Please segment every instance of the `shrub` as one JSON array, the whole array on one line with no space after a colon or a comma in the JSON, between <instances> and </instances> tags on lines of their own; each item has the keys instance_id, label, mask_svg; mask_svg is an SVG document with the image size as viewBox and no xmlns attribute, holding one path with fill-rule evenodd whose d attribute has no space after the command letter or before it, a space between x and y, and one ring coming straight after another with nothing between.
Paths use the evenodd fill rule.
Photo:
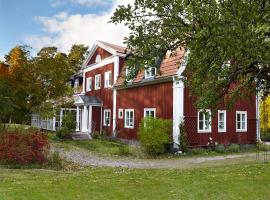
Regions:
<instances>
[{"instance_id":1,"label":"shrub","mask_svg":"<svg viewBox=\"0 0 270 200\"><path fill-rule=\"evenodd\" d=\"M225 151L225 146L223 144L219 144L215 147L215 151L218 153L224 153Z\"/></svg>"},{"instance_id":2,"label":"shrub","mask_svg":"<svg viewBox=\"0 0 270 200\"><path fill-rule=\"evenodd\" d=\"M240 150L240 145L236 144L232 144L228 146L227 149L229 152L239 152Z\"/></svg>"},{"instance_id":3,"label":"shrub","mask_svg":"<svg viewBox=\"0 0 270 200\"><path fill-rule=\"evenodd\" d=\"M0 160L2 163L11 164L21 164L21 165L38 163L41 164L46 162L47 160L47 149L49 145L47 137L37 132L36 133L32 133L24 134L16 132L11 132L13 133L5 133L0 135Z\"/></svg>"},{"instance_id":4,"label":"shrub","mask_svg":"<svg viewBox=\"0 0 270 200\"><path fill-rule=\"evenodd\" d=\"M145 152L149 154L161 154L166 152L166 147L171 141L170 135L171 131L172 124L171 120L157 119L149 117L145 118L144 118L140 124L139 131L139 140Z\"/></svg>"},{"instance_id":5,"label":"shrub","mask_svg":"<svg viewBox=\"0 0 270 200\"><path fill-rule=\"evenodd\" d=\"M180 146L180 150L183 152L187 152L188 147L187 134L184 124L184 122L181 122L179 126L180 132L179 140Z\"/></svg>"},{"instance_id":6,"label":"shrub","mask_svg":"<svg viewBox=\"0 0 270 200\"><path fill-rule=\"evenodd\" d=\"M102 135L100 132L96 131L93 131L95 132L91 132L93 133L91 134L93 139L100 139Z\"/></svg>"},{"instance_id":7,"label":"shrub","mask_svg":"<svg viewBox=\"0 0 270 200\"><path fill-rule=\"evenodd\" d=\"M57 137L61 138L62 139L66 139L71 137L71 133L76 129L76 121L73 114L71 113L67 113L69 114L64 115L62 119L62 125L60 129L56 132Z\"/></svg>"}]
</instances>

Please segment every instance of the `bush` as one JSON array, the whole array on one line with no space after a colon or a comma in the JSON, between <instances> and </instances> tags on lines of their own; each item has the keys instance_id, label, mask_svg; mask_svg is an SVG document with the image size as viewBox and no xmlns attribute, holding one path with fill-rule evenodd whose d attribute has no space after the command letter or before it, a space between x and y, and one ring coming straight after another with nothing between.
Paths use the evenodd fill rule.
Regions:
<instances>
[{"instance_id":1,"label":"bush","mask_svg":"<svg viewBox=\"0 0 270 200\"><path fill-rule=\"evenodd\" d=\"M23 165L28 164L34 164L36 163L41 164L47 162L47 150L49 145L47 137L37 132L24 134L16 132L11 132L13 133L4 133L0 135L0 160L2 163L9 164L15 164L13 165L19 164Z\"/></svg>"},{"instance_id":2,"label":"bush","mask_svg":"<svg viewBox=\"0 0 270 200\"><path fill-rule=\"evenodd\" d=\"M145 152L149 154L161 154L166 152L166 147L171 141L170 135L171 131L172 124L171 120L157 119L149 117L145 118L144 118L140 124L139 131L139 140Z\"/></svg>"},{"instance_id":3,"label":"bush","mask_svg":"<svg viewBox=\"0 0 270 200\"><path fill-rule=\"evenodd\" d=\"M215 147L215 151L218 153L224 153L225 151L225 146L223 144L219 144Z\"/></svg>"},{"instance_id":4,"label":"bush","mask_svg":"<svg viewBox=\"0 0 270 200\"><path fill-rule=\"evenodd\" d=\"M228 152L239 152L240 150L240 145L236 144L232 144L227 147Z\"/></svg>"},{"instance_id":5,"label":"bush","mask_svg":"<svg viewBox=\"0 0 270 200\"><path fill-rule=\"evenodd\" d=\"M76 128L76 121L73 114L69 113L65 115L64 115L62 119L62 125L60 129L56 132L57 137L62 138L60 139L64 139L71 138L71 134Z\"/></svg>"},{"instance_id":6,"label":"bush","mask_svg":"<svg viewBox=\"0 0 270 200\"><path fill-rule=\"evenodd\" d=\"M91 135L93 139L99 139L103 136L102 135L100 132L96 131L94 131L94 133L93 131Z\"/></svg>"},{"instance_id":7,"label":"bush","mask_svg":"<svg viewBox=\"0 0 270 200\"><path fill-rule=\"evenodd\" d=\"M187 152L188 148L187 134L184 124L184 122L181 122L179 126L180 132L179 140L180 146L180 150L183 152Z\"/></svg>"}]
</instances>

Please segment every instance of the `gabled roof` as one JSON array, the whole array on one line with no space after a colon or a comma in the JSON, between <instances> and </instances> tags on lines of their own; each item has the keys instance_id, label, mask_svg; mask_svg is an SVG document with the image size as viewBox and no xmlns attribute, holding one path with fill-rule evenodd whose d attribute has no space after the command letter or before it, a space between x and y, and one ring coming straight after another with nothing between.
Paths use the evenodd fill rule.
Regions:
<instances>
[{"instance_id":1,"label":"gabled roof","mask_svg":"<svg viewBox=\"0 0 270 200\"><path fill-rule=\"evenodd\" d=\"M98 106L102 105L102 101L98 98L94 96L78 95L74 97L75 105L98 105Z\"/></svg>"},{"instance_id":2,"label":"gabled roof","mask_svg":"<svg viewBox=\"0 0 270 200\"><path fill-rule=\"evenodd\" d=\"M88 55L84 63L83 64L82 68L85 68L91 59L98 47L99 47L106 50L108 52L113 55L118 55L123 57L127 56L125 55L131 52L125 47L120 46L113 44L101 41L96 41L95 43L90 50Z\"/></svg>"},{"instance_id":3,"label":"gabled roof","mask_svg":"<svg viewBox=\"0 0 270 200\"><path fill-rule=\"evenodd\" d=\"M160 66L160 75L158 72L157 74L154 78L146 79L144 77L144 70L141 70L136 77L132 82L132 83L127 84L130 86L135 85L145 84L147 82L155 81L172 77L178 74L179 69L184 58L184 50L179 48L179 49L176 50L175 54L169 55L166 56L163 60ZM115 84L114 87L123 87L125 80L125 67L124 67L121 73L121 74ZM172 79L173 78L169 79L172 80Z\"/></svg>"}]
</instances>

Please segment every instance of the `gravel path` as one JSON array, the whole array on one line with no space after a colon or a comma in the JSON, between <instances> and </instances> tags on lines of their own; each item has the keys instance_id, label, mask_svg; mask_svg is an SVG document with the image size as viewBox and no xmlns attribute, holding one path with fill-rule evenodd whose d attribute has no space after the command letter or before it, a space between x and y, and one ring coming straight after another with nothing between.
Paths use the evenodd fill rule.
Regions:
<instances>
[{"instance_id":1,"label":"gravel path","mask_svg":"<svg viewBox=\"0 0 270 200\"><path fill-rule=\"evenodd\" d=\"M107 157L101 156L88 151L77 148L70 150L65 150L62 148L53 147L54 151L58 151L61 157L78 164L82 166L92 166L113 167L132 168L155 169L175 169L193 168L207 166L218 166L226 164L234 164L241 163L254 162L256 157L255 153L250 153L231 155L218 156L206 157L191 157L187 158L183 157L176 158L158 159L139 159L127 157L115 157L117 156Z\"/></svg>"}]
</instances>

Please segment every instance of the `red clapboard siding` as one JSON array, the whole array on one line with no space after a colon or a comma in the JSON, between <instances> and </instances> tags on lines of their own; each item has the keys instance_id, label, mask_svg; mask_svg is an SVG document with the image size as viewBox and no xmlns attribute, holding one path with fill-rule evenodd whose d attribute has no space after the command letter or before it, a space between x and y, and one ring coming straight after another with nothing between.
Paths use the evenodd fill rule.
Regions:
<instances>
[{"instance_id":1,"label":"red clapboard siding","mask_svg":"<svg viewBox=\"0 0 270 200\"><path fill-rule=\"evenodd\" d=\"M105 50L105 49L98 47L97 49L91 58L87 65L91 65L91 64L95 63L96 56L99 54L100 55L102 60L111 56L112 54Z\"/></svg>"},{"instance_id":2,"label":"red clapboard siding","mask_svg":"<svg viewBox=\"0 0 270 200\"><path fill-rule=\"evenodd\" d=\"M87 72L86 71L85 77L92 77L92 91L86 92L86 95L90 96L94 96L100 99L103 103L103 109L110 109L111 111L111 116L112 116L113 106L113 94L111 88L104 88L104 86L105 72L110 71L112 72L112 80L113 82L114 70L113 72L114 64L112 63L110 64L109 64L91 71ZM101 74L101 89L97 90L95 90L95 75L98 75L96 74ZM109 134L112 130L112 117L111 118L111 126L109 127L104 127ZM95 115L95 113L92 114ZM104 123L102 122L101 122L102 124Z\"/></svg>"},{"instance_id":3,"label":"red clapboard siding","mask_svg":"<svg viewBox=\"0 0 270 200\"><path fill-rule=\"evenodd\" d=\"M139 124L144 116L144 108L156 108L156 116L159 118L172 119L173 115L173 91L172 87L173 85L171 81L166 83L162 83L154 85L150 85L141 87L133 88L122 90L117 90L117 137L129 139L137 139L137 135ZM124 128L124 115L123 119L118 119L118 109L123 109L124 112L126 108L127 109L134 109L135 115L134 129Z\"/></svg>"},{"instance_id":4,"label":"red clapboard siding","mask_svg":"<svg viewBox=\"0 0 270 200\"><path fill-rule=\"evenodd\" d=\"M225 144L234 143L254 143L256 139L256 115L255 94L252 99L240 100L236 102L234 107L230 110L226 110L226 121L227 129L226 133L218 133L218 118L217 113L213 115L212 122L212 129L211 133L197 133L197 110L194 105L195 103L195 97L190 97L188 89L185 89L184 103L184 107L185 123L188 135L188 140L190 145L194 146L201 145L203 146L207 144L209 137L212 137L214 141ZM247 132L245 133L236 133L236 111L247 111L247 117L248 121ZM220 108L220 110L225 110L224 108Z\"/></svg>"}]
</instances>

